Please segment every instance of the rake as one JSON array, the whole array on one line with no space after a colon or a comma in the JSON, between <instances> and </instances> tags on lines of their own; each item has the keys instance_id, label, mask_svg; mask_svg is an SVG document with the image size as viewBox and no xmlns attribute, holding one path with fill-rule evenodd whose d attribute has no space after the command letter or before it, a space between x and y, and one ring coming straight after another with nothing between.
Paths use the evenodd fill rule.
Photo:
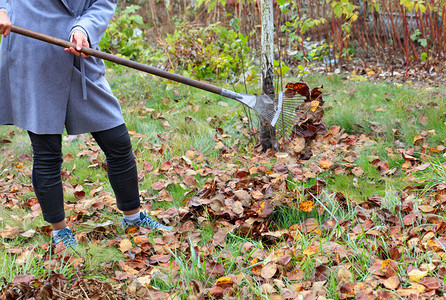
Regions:
<instances>
[{"instance_id":1,"label":"rake","mask_svg":"<svg viewBox=\"0 0 446 300\"><path fill-rule=\"evenodd\" d=\"M281 115L283 100L283 95L280 91L277 95L253 95L243 94L228 90L203 82L195 80L172 73L147 65L93 49L91 48L83 47L79 52L105 60L141 71L200 89L228 98L235 100L241 103L257 112L261 118L270 123L274 127ZM59 46L66 48L75 47L75 44L68 41L44 34L17 26L13 25L10 31L18 34Z\"/></svg>"},{"instance_id":2,"label":"rake","mask_svg":"<svg viewBox=\"0 0 446 300\"><path fill-rule=\"evenodd\" d=\"M298 82L294 83L287 83L285 87L286 89L283 97L280 115L275 127L283 138L294 138L295 136L299 136L307 138L315 136L319 130L318 128L321 123L324 112L321 106L325 103L322 99L322 90L323 86L317 87L310 90L309 85L305 82Z\"/></svg>"}]
</instances>

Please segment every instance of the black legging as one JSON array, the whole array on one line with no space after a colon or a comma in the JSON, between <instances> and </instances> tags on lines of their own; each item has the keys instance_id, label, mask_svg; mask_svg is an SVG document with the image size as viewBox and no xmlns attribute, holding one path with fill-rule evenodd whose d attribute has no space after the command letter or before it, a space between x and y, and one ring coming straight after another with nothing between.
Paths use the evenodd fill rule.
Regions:
<instances>
[{"instance_id":1,"label":"black legging","mask_svg":"<svg viewBox=\"0 0 446 300\"><path fill-rule=\"evenodd\" d=\"M40 204L44 220L50 223L57 223L63 221L65 217L64 208L62 180L61 179L61 166L63 158L62 149L62 135L58 134L47 134L41 135L28 132L30 137L33 150L33 162L32 181L35 193ZM106 155L108 177L116 197L118 208L123 211L128 211L136 209L140 207L137 170L129 135L125 124L108 130L91 133L99 145Z\"/></svg>"}]
</instances>

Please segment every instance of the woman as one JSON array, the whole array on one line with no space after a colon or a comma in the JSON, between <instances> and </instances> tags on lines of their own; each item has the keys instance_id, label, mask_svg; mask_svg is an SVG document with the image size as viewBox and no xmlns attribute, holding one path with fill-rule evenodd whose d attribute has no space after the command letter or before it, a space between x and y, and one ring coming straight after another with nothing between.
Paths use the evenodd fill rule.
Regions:
<instances>
[{"instance_id":1,"label":"woman","mask_svg":"<svg viewBox=\"0 0 446 300\"><path fill-rule=\"evenodd\" d=\"M166 230L172 229L149 218L146 212L140 212L140 205L136 164L133 154L132 147L118 101L114 96L104 76L105 66L102 60L78 52L82 46L98 49L98 45L116 8L116 0L81 0L77 1L59 0L0 0L0 33L3 37L0 48L0 124L12 124L28 131L33 151L33 166L32 177L33 187L41 207L44 220L52 224L54 243L62 242L65 246L74 248L78 246L72 232L67 226L65 219L61 173L62 154L61 142L64 129L72 135L90 132L106 155L108 177L116 197L118 208L123 211L123 228L134 225ZM16 34L10 34L11 23L60 38L69 39L76 45L76 49L67 47L64 51L59 47Z\"/></svg>"}]
</instances>

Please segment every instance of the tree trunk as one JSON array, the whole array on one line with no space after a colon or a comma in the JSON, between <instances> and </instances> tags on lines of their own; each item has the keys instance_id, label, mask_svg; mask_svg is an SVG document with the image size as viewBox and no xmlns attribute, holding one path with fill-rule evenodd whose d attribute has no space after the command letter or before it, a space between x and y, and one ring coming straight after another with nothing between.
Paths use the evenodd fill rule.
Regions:
<instances>
[{"instance_id":1,"label":"tree trunk","mask_svg":"<svg viewBox=\"0 0 446 300\"><path fill-rule=\"evenodd\" d=\"M261 79L262 91L263 94L274 95L274 88L273 77L274 73L273 69L274 49L274 27L273 4L273 0L261 0L262 30L261 34L262 52L262 75ZM273 127L266 121L261 118L260 123L261 128L260 131L262 150L265 151L271 148L277 149L276 129Z\"/></svg>"}]
</instances>

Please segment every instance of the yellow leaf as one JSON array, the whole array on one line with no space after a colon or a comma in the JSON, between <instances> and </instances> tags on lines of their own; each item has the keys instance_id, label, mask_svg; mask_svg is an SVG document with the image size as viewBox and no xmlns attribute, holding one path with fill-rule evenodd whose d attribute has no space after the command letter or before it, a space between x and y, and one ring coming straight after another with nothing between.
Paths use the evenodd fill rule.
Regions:
<instances>
[{"instance_id":1,"label":"yellow leaf","mask_svg":"<svg viewBox=\"0 0 446 300\"><path fill-rule=\"evenodd\" d=\"M361 75L356 75L352 74L350 78L351 81L366 81L369 80L365 77Z\"/></svg>"},{"instance_id":2,"label":"yellow leaf","mask_svg":"<svg viewBox=\"0 0 446 300\"><path fill-rule=\"evenodd\" d=\"M404 297L404 298L408 297L412 295L414 295L418 296L420 293L417 289L411 288L401 288L403 289L398 289L397 292L400 297Z\"/></svg>"},{"instance_id":3,"label":"yellow leaf","mask_svg":"<svg viewBox=\"0 0 446 300\"><path fill-rule=\"evenodd\" d=\"M311 246L309 247L303 251L303 254L306 255L310 256L315 254L319 252L320 248L317 246Z\"/></svg>"},{"instance_id":4,"label":"yellow leaf","mask_svg":"<svg viewBox=\"0 0 446 300\"><path fill-rule=\"evenodd\" d=\"M374 75L375 73L372 69L368 68L365 69L365 70L368 76Z\"/></svg>"},{"instance_id":5,"label":"yellow leaf","mask_svg":"<svg viewBox=\"0 0 446 300\"><path fill-rule=\"evenodd\" d=\"M417 134L419 135L416 135L413 139L414 144L418 142L418 144L420 140L421 142L424 138L421 134Z\"/></svg>"},{"instance_id":6,"label":"yellow leaf","mask_svg":"<svg viewBox=\"0 0 446 300\"><path fill-rule=\"evenodd\" d=\"M152 279L152 276L150 275L145 275L147 276L138 277L137 279L138 283L139 281L143 286L150 287L150 283Z\"/></svg>"},{"instance_id":7,"label":"yellow leaf","mask_svg":"<svg viewBox=\"0 0 446 300\"><path fill-rule=\"evenodd\" d=\"M322 157L319 162L319 164L322 168L327 169L329 169L333 164L328 158L324 157Z\"/></svg>"},{"instance_id":8,"label":"yellow leaf","mask_svg":"<svg viewBox=\"0 0 446 300\"><path fill-rule=\"evenodd\" d=\"M220 277L220 278L216 280L215 284L216 286L228 284L232 284L233 282L233 281L230 277L224 276L225 277Z\"/></svg>"},{"instance_id":9,"label":"yellow leaf","mask_svg":"<svg viewBox=\"0 0 446 300\"><path fill-rule=\"evenodd\" d=\"M428 244L428 249L436 252L443 251L444 251L443 245L440 243L439 243L435 240L430 240L426 243Z\"/></svg>"},{"instance_id":10,"label":"yellow leaf","mask_svg":"<svg viewBox=\"0 0 446 300\"><path fill-rule=\"evenodd\" d=\"M141 235L143 236L137 236L133 238L134 242L138 245L141 245L149 242L149 238L148 240L147 236Z\"/></svg>"},{"instance_id":11,"label":"yellow leaf","mask_svg":"<svg viewBox=\"0 0 446 300\"><path fill-rule=\"evenodd\" d=\"M320 235L322 234L321 230L318 228L315 229L311 231L311 232L315 234Z\"/></svg>"},{"instance_id":12,"label":"yellow leaf","mask_svg":"<svg viewBox=\"0 0 446 300\"><path fill-rule=\"evenodd\" d=\"M384 270L388 268L392 261L391 259L387 259L385 260L381 263L382 270L383 268Z\"/></svg>"},{"instance_id":13,"label":"yellow leaf","mask_svg":"<svg viewBox=\"0 0 446 300\"><path fill-rule=\"evenodd\" d=\"M299 204L299 208L301 211L309 213L310 212L314 210L315 205L311 200L307 200L300 203Z\"/></svg>"},{"instance_id":14,"label":"yellow leaf","mask_svg":"<svg viewBox=\"0 0 446 300\"><path fill-rule=\"evenodd\" d=\"M124 265L122 269L123 269L124 272L131 275L135 275L139 273L140 272L128 265Z\"/></svg>"},{"instance_id":15,"label":"yellow leaf","mask_svg":"<svg viewBox=\"0 0 446 300\"><path fill-rule=\"evenodd\" d=\"M428 272L429 271L422 271L418 269L414 269L408 273L409 279L414 282L418 282L419 281L426 276L427 276Z\"/></svg>"},{"instance_id":16,"label":"yellow leaf","mask_svg":"<svg viewBox=\"0 0 446 300\"><path fill-rule=\"evenodd\" d=\"M119 250L124 253L125 252L132 249L133 247L131 241L128 239L124 239L120 242L119 246Z\"/></svg>"},{"instance_id":17,"label":"yellow leaf","mask_svg":"<svg viewBox=\"0 0 446 300\"><path fill-rule=\"evenodd\" d=\"M313 113L314 112L318 109L320 102L316 100L312 100L314 101L311 101L311 105L310 109Z\"/></svg>"},{"instance_id":18,"label":"yellow leaf","mask_svg":"<svg viewBox=\"0 0 446 300\"><path fill-rule=\"evenodd\" d=\"M414 289L420 292L421 293L423 293L426 289L426 287L420 284L416 283L411 283L411 284L410 288Z\"/></svg>"}]
</instances>

